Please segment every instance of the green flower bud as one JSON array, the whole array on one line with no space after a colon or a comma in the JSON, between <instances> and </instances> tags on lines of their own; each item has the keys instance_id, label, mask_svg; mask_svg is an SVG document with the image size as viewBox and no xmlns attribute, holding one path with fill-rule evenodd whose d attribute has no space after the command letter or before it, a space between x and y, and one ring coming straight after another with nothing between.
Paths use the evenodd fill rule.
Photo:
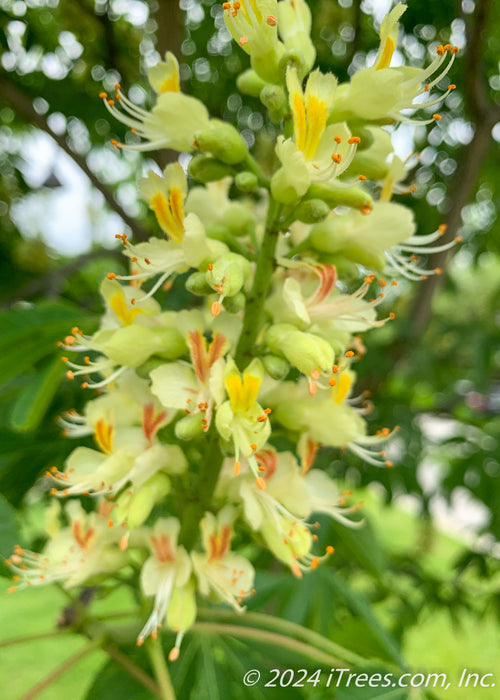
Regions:
<instances>
[{"instance_id":1,"label":"green flower bud","mask_svg":"<svg viewBox=\"0 0 500 700\"><path fill-rule=\"evenodd\" d=\"M294 205L299 201L306 192L309 181L307 170L298 170L294 173L290 173L289 168L280 168L273 176L270 183L272 196L275 200L283 204Z\"/></svg>"},{"instance_id":2,"label":"green flower bud","mask_svg":"<svg viewBox=\"0 0 500 700\"><path fill-rule=\"evenodd\" d=\"M188 168L189 175L199 182L206 183L219 180L225 177L233 174L233 170L227 165L214 158L200 154L193 157L190 162Z\"/></svg>"},{"instance_id":3,"label":"green flower bud","mask_svg":"<svg viewBox=\"0 0 500 700\"><path fill-rule=\"evenodd\" d=\"M322 221L330 214L330 208L322 199L310 199L308 200L303 200L295 210L293 213L295 219L307 224L317 223Z\"/></svg>"},{"instance_id":4,"label":"green flower bud","mask_svg":"<svg viewBox=\"0 0 500 700\"><path fill-rule=\"evenodd\" d=\"M282 353L288 361L306 376L310 376L314 370L329 371L334 361L334 353L330 344L322 338L314 334L300 331L290 324L276 324L269 328L265 337L265 342L272 351Z\"/></svg>"},{"instance_id":5,"label":"green flower bud","mask_svg":"<svg viewBox=\"0 0 500 700\"><path fill-rule=\"evenodd\" d=\"M383 270L385 266L385 250L406 240L414 234L416 228L412 212L407 207L393 203L379 202L374 205L373 211L366 217L362 212L351 209L345 214L332 216L325 221L314 226L309 237L309 241L316 250L332 254L337 254L353 262L361 264L373 269Z\"/></svg>"},{"instance_id":6,"label":"green flower bud","mask_svg":"<svg viewBox=\"0 0 500 700\"><path fill-rule=\"evenodd\" d=\"M239 292L233 296L229 296L224 299L223 305L226 311L230 313L237 313L244 309L245 302L246 296L241 292Z\"/></svg>"},{"instance_id":7,"label":"green flower bud","mask_svg":"<svg viewBox=\"0 0 500 700\"><path fill-rule=\"evenodd\" d=\"M154 506L162 500L170 492L171 486L170 480L166 474L158 473L141 486L136 494L125 492L117 501L116 518L118 522L126 521L129 529L134 529L142 525L148 517Z\"/></svg>"},{"instance_id":8,"label":"green flower bud","mask_svg":"<svg viewBox=\"0 0 500 700\"><path fill-rule=\"evenodd\" d=\"M234 253L227 253L216 260L213 264L211 269L207 270L206 275L206 280L212 289L225 297L237 294L241 289L244 283L246 274L250 272L250 265L246 259L239 255Z\"/></svg>"},{"instance_id":9,"label":"green flower bud","mask_svg":"<svg viewBox=\"0 0 500 700\"><path fill-rule=\"evenodd\" d=\"M225 210L223 214L223 223L229 230L231 234L237 237L249 236L255 230L255 219L251 209L239 202L231 202Z\"/></svg>"},{"instance_id":10,"label":"green flower bud","mask_svg":"<svg viewBox=\"0 0 500 700\"><path fill-rule=\"evenodd\" d=\"M213 291L206 279L205 272L195 272L190 275L186 281L185 286L187 291L198 296L204 296L212 293Z\"/></svg>"},{"instance_id":11,"label":"green flower bud","mask_svg":"<svg viewBox=\"0 0 500 700\"><path fill-rule=\"evenodd\" d=\"M258 180L257 176L253 173L248 171L244 171L239 173L235 177L235 184L237 188L241 191L245 193L253 193L257 191L258 187Z\"/></svg>"},{"instance_id":12,"label":"green flower bud","mask_svg":"<svg viewBox=\"0 0 500 700\"><path fill-rule=\"evenodd\" d=\"M104 354L117 364L128 367L136 367L143 364L151 355L160 353L163 348L163 339L151 329L136 323L113 331L106 330L98 332L94 337L94 344L102 346Z\"/></svg>"},{"instance_id":13,"label":"green flower bud","mask_svg":"<svg viewBox=\"0 0 500 700\"><path fill-rule=\"evenodd\" d=\"M186 352L187 346L183 336L177 328L171 327L160 327L154 329L154 332L161 341L160 349L155 353L164 359L171 360L178 358Z\"/></svg>"},{"instance_id":14,"label":"green flower bud","mask_svg":"<svg viewBox=\"0 0 500 700\"><path fill-rule=\"evenodd\" d=\"M340 205L346 206L360 210L371 207L373 201L371 195L360 187L345 188L341 188L331 184L312 184L307 191L307 197L310 199L320 199L328 205L331 210Z\"/></svg>"},{"instance_id":15,"label":"green flower bud","mask_svg":"<svg viewBox=\"0 0 500 700\"><path fill-rule=\"evenodd\" d=\"M195 143L196 147L203 151L209 152L216 158L226 164L232 165L240 162L245 159L248 153L248 148L246 142L236 128L230 124L213 118L210 122L210 128L195 132Z\"/></svg>"},{"instance_id":16,"label":"green flower bud","mask_svg":"<svg viewBox=\"0 0 500 700\"><path fill-rule=\"evenodd\" d=\"M178 439L188 441L203 435L203 426L202 422L203 414L198 413L193 415L189 415L182 418L175 424L175 434Z\"/></svg>"},{"instance_id":17,"label":"green flower bud","mask_svg":"<svg viewBox=\"0 0 500 700\"><path fill-rule=\"evenodd\" d=\"M282 380L287 376L290 370L290 363L284 358L274 354L267 354L262 357L263 364L267 373L275 380Z\"/></svg>"},{"instance_id":18,"label":"green flower bud","mask_svg":"<svg viewBox=\"0 0 500 700\"><path fill-rule=\"evenodd\" d=\"M136 374L140 377L145 379L149 379L149 374L155 369L163 364L164 364L164 360L154 356L148 359L141 365L136 368Z\"/></svg>"},{"instance_id":19,"label":"green flower bud","mask_svg":"<svg viewBox=\"0 0 500 700\"><path fill-rule=\"evenodd\" d=\"M254 70L249 69L237 76L236 84L239 91L243 94L258 98L262 90L267 84Z\"/></svg>"},{"instance_id":20,"label":"green flower bud","mask_svg":"<svg viewBox=\"0 0 500 700\"><path fill-rule=\"evenodd\" d=\"M196 618L197 608L194 584L190 579L185 585L174 587L167 611L166 620L167 626L176 632L182 632L190 628L194 623Z\"/></svg>"},{"instance_id":21,"label":"green flower bud","mask_svg":"<svg viewBox=\"0 0 500 700\"><path fill-rule=\"evenodd\" d=\"M260 99L263 105L267 107L270 110L280 110L286 102L286 96L282 86L268 84L260 91Z\"/></svg>"}]
</instances>

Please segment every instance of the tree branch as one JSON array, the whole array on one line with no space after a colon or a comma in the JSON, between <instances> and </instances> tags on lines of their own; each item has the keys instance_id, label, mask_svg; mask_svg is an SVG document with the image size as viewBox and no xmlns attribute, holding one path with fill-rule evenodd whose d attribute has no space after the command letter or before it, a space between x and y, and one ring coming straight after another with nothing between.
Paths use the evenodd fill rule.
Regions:
<instances>
[{"instance_id":1,"label":"tree branch","mask_svg":"<svg viewBox=\"0 0 500 700\"><path fill-rule=\"evenodd\" d=\"M44 291L47 298L53 298L59 295L61 285L69 276L84 266L89 262L104 257L113 257L119 259L121 258L121 252L116 249L97 249L83 254L77 257L65 264L36 279L32 280L19 290L17 290L3 301L3 305L9 305L17 301L31 298L37 294Z\"/></svg>"},{"instance_id":2,"label":"tree branch","mask_svg":"<svg viewBox=\"0 0 500 700\"><path fill-rule=\"evenodd\" d=\"M67 153L78 166L87 176L95 188L101 192L110 208L115 211L132 231L135 238L140 241L149 239L149 233L136 221L127 214L115 199L112 193L89 168L85 159L70 148L64 137L57 134L52 130L44 116L37 113L29 99L14 85L4 77L0 77L0 96L12 105L17 113L30 123L49 135L63 151Z\"/></svg>"},{"instance_id":3,"label":"tree branch","mask_svg":"<svg viewBox=\"0 0 500 700\"><path fill-rule=\"evenodd\" d=\"M447 229L441 243L449 242L456 237L462 222L461 215L463 209L469 201L475 189L480 171L487 156L491 139L491 129L500 118L500 106L491 104L488 98L486 79L482 58L483 34L487 25L490 0L483 0L476 4L475 12L467 32L467 47L464 82L466 100L472 117L476 124L473 140L462 151L457 163L457 169L448 196L449 210L445 219ZM432 276L421 286L414 300L411 316L412 324L410 331L411 339L419 335L426 327L431 315L432 300L441 283L441 276ZM451 257L449 250L433 255L429 267L444 270Z\"/></svg>"}]
</instances>

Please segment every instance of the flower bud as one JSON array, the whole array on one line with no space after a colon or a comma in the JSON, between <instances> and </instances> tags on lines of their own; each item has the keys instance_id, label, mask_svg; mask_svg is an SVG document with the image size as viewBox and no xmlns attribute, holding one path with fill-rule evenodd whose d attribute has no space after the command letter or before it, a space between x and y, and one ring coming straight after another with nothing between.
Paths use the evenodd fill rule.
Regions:
<instances>
[{"instance_id":1,"label":"flower bud","mask_svg":"<svg viewBox=\"0 0 500 700\"><path fill-rule=\"evenodd\" d=\"M166 474L158 473L141 486L136 493L125 491L123 495L118 498L115 514L117 521L125 521L129 529L134 529L141 526L145 521L151 512L154 506L162 500L170 492L171 486L170 480Z\"/></svg>"},{"instance_id":2,"label":"flower bud","mask_svg":"<svg viewBox=\"0 0 500 700\"><path fill-rule=\"evenodd\" d=\"M268 84L260 91L260 99L263 105L272 111L281 109L285 103L286 97L284 90L281 86Z\"/></svg>"},{"instance_id":3,"label":"flower bud","mask_svg":"<svg viewBox=\"0 0 500 700\"><path fill-rule=\"evenodd\" d=\"M283 380L288 374L290 370L290 363L284 358L270 353L263 356L262 359L263 364L266 371L274 380Z\"/></svg>"},{"instance_id":4,"label":"flower bud","mask_svg":"<svg viewBox=\"0 0 500 700\"><path fill-rule=\"evenodd\" d=\"M216 158L226 164L232 165L240 162L245 159L248 153L248 148L246 142L236 128L230 124L219 120L212 119L210 122L210 128L195 132L195 143L198 149L204 151L209 152Z\"/></svg>"},{"instance_id":5,"label":"flower bud","mask_svg":"<svg viewBox=\"0 0 500 700\"><path fill-rule=\"evenodd\" d=\"M102 346L104 354L115 363L127 367L136 367L143 364L151 355L158 354L162 349L163 345L162 338L149 328L136 324L123 327L113 331L106 330L98 332L94 337L94 344Z\"/></svg>"},{"instance_id":6,"label":"flower bud","mask_svg":"<svg viewBox=\"0 0 500 700\"><path fill-rule=\"evenodd\" d=\"M224 211L223 216L223 222L233 236L238 237L248 236L255 230L255 219L251 209L239 202L231 202Z\"/></svg>"},{"instance_id":7,"label":"flower bud","mask_svg":"<svg viewBox=\"0 0 500 700\"><path fill-rule=\"evenodd\" d=\"M233 174L233 170L227 165L214 158L200 154L193 157L190 162L188 168L189 175L199 182L206 183L220 180L225 177Z\"/></svg>"},{"instance_id":8,"label":"flower bud","mask_svg":"<svg viewBox=\"0 0 500 700\"><path fill-rule=\"evenodd\" d=\"M175 424L175 434L178 439L188 441L203 435L203 426L202 422L203 414L197 413L198 414L189 415L182 418Z\"/></svg>"},{"instance_id":9,"label":"flower bud","mask_svg":"<svg viewBox=\"0 0 500 700\"><path fill-rule=\"evenodd\" d=\"M200 296L205 296L211 294L213 291L206 279L205 272L198 272L198 271L191 274L186 281L185 286L187 291L195 295Z\"/></svg>"},{"instance_id":10,"label":"flower bud","mask_svg":"<svg viewBox=\"0 0 500 700\"><path fill-rule=\"evenodd\" d=\"M314 370L329 371L334 360L334 353L330 344L318 335L297 330L294 326L287 324L276 324L269 328L265 337L265 342L271 350L282 353L289 362L305 375L310 376Z\"/></svg>"},{"instance_id":11,"label":"flower bud","mask_svg":"<svg viewBox=\"0 0 500 700\"><path fill-rule=\"evenodd\" d=\"M160 327L154 329L154 333L161 339L161 345L159 350L156 354L164 359L171 360L176 359L186 352L187 348L184 338L178 329L173 327Z\"/></svg>"},{"instance_id":12,"label":"flower bud","mask_svg":"<svg viewBox=\"0 0 500 700\"><path fill-rule=\"evenodd\" d=\"M362 210L365 207L371 207L373 201L371 195L360 187L344 188L338 187L331 183L329 184L312 184L307 191L307 197L311 199L320 199L332 209L340 205Z\"/></svg>"},{"instance_id":13,"label":"flower bud","mask_svg":"<svg viewBox=\"0 0 500 700\"><path fill-rule=\"evenodd\" d=\"M244 171L239 173L235 176L235 184L237 188L241 191L245 193L255 193L258 188L258 180L257 176L253 173L248 171Z\"/></svg>"},{"instance_id":14,"label":"flower bud","mask_svg":"<svg viewBox=\"0 0 500 700\"><path fill-rule=\"evenodd\" d=\"M224 309L230 313L237 313L243 310L245 304L246 296L241 292L239 292L233 296L228 296L225 298L223 303Z\"/></svg>"},{"instance_id":15,"label":"flower bud","mask_svg":"<svg viewBox=\"0 0 500 700\"><path fill-rule=\"evenodd\" d=\"M303 200L295 210L293 213L295 219L307 224L317 223L322 221L330 214L330 207L322 199L310 199L308 200Z\"/></svg>"},{"instance_id":16,"label":"flower bud","mask_svg":"<svg viewBox=\"0 0 500 700\"><path fill-rule=\"evenodd\" d=\"M206 271L206 279L211 288L223 296L232 296L238 293L244 284L245 278L250 273L250 265L248 261L240 255L233 253L228 253L218 258L213 264L211 269Z\"/></svg>"},{"instance_id":17,"label":"flower bud","mask_svg":"<svg viewBox=\"0 0 500 700\"><path fill-rule=\"evenodd\" d=\"M195 621L197 610L195 591L195 585L190 579L185 585L174 587L171 599L167 611L166 620L167 626L176 632L183 632L191 627Z\"/></svg>"},{"instance_id":18,"label":"flower bud","mask_svg":"<svg viewBox=\"0 0 500 700\"><path fill-rule=\"evenodd\" d=\"M258 98L262 90L267 84L254 70L249 69L238 75L236 83L238 90L243 94Z\"/></svg>"}]
</instances>

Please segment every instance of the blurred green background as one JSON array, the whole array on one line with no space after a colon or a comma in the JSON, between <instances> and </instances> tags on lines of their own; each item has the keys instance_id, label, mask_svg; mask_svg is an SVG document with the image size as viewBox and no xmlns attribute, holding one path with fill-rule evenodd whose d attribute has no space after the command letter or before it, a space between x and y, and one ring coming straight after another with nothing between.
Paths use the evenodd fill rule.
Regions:
<instances>
[{"instance_id":1,"label":"blurred green background","mask_svg":"<svg viewBox=\"0 0 500 700\"><path fill-rule=\"evenodd\" d=\"M388 664L460 676L463 669L500 675L500 266L499 203L500 81L500 2L496 0L411 0L402 21L405 30L394 62L420 66L427 60L427 45L449 42L461 48L450 78L458 87L447 99L440 124L430 128L401 125L393 136L400 155L421 154L411 176L417 191L401 199L414 209L421 234L446 221L449 235L464 237L453 258L440 255L429 264L444 268L443 275L418 284L400 284L391 302L397 321L363 336L369 352L359 365L358 383L374 397L373 427L400 425L389 456L398 467L379 471L335 450L321 455L323 465L365 504L366 528L354 531L324 523L323 536L337 547L333 561L300 582L260 555L257 593L250 606L310 628L384 668ZM231 42L224 26L221 6L211 0L11 0L0 0L0 294L2 306L0 317L0 554L7 557L16 541L37 549L42 543L42 511L48 500L35 482L48 466L61 463L75 444L62 437L55 418L65 409L82 407L81 392L65 381L56 342L76 325L91 332L101 310L97 287L105 272L124 270L114 236L125 231L139 241L154 231L154 223L136 192L137 177L152 164L163 166L176 155L166 152L143 155L115 151L108 142L125 137L122 126L111 122L97 94L119 81L137 103L150 107L152 96L144 74L169 48L180 58L184 90L204 100L213 115L235 123L261 159L269 158L273 131L259 102L239 95L234 81L248 58ZM29 590L7 597L8 578L1 579L0 663L2 700L25 698L92 700L155 697L135 682L101 649L88 654L44 689L31 690L87 642L68 631L66 606L71 603L58 588ZM179 699L258 698L404 698L409 697L498 698L498 690L465 688L410 696L404 691L294 689L242 689L241 678L248 668L317 668L310 661L194 630L173 673ZM344 80L373 57L378 44L377 25L392 3L381 0L310 0L319 66ZM108 598L91 605L97 616L130 609L134 601L120 588ZM10 645L12 638L53 632L53 636ZM137 651L123 650L143 668L148 664Z\"/></svg>"}]
</instances>

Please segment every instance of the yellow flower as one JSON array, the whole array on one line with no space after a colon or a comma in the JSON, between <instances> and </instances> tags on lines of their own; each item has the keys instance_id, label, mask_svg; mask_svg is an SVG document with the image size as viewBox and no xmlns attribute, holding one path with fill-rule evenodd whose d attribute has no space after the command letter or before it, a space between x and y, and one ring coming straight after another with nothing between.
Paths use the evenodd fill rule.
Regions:
<instances>
[{"instance_id":1,"label":"yellow flower","mask_svg":"<svg viewBox=\"0 0 500 700\"><path fill-rule=\"evenodd\" d=\"M148 176L140 181L139 188L141 197L147 202L154 213L161 228L171 239L179 243L181 242L185 232L184 225L184 203L187 193L187 179L181 164L175 163L167 166L164 171L164 178L149 170Z\"/></svg>"}]
</instances>

